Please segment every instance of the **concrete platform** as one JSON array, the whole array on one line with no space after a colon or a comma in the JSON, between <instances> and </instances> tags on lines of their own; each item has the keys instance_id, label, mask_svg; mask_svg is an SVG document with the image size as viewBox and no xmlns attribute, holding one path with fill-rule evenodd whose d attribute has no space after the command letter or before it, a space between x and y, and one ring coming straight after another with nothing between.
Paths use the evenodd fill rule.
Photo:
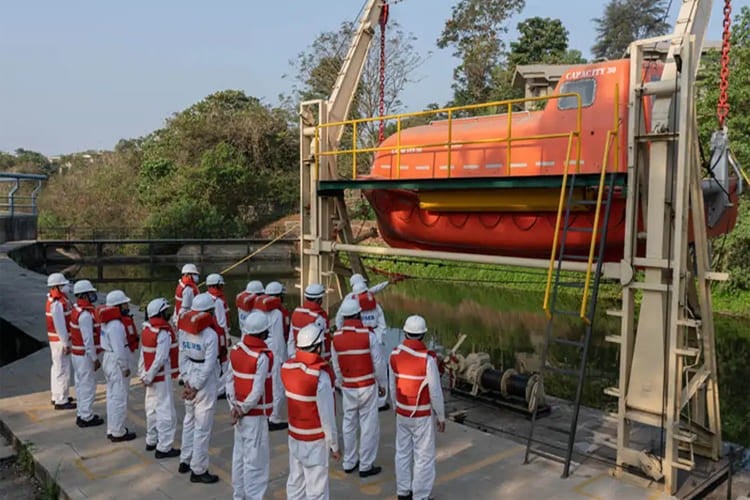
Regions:
<instances>
[{"instance_id":1,"label":"concrete platform","mask_svg":"<svg viewBox=\"0 0 750 500\"><path fill-rule=\"evenodd\" d=\"M129 443L112 444L105 437L105 426L81 430L75 426L75 411L55 411L49 404L49 349L44 348L31 355L0 368L0 429L15 440L30 443L41 473L56 480L66 498L231 498L231 462L233 431L226 402L219 400L211 445L211 471L219 475L220 483L213 485L191 485L188 477L177 473L178 459L157 461L144 448L145 415L143 409L144 388L134 381L131 386L127 425L137 433L138 439ZM433 494L438 499L458 498L477 499L512 498L566 499L589 498L613 499L662 498L657 490L611 478L606 464L593 460L578 465L570 479L560 479L561 464L537 457L529 465L522 465L524 447L517 441L489 428L503 412L473 405L470 415L479 425L472 427L448 421L446 432L438 435L437 478ZM42 304L46 290L45 278L20 268L10 259L0 254L0 280L13 286L0 286L0 316L36 338L43 338L45 330ZM367 480L343 473L340 464L331 464L331 498L395 498L394 451L395 416L392 412L380 413L381 435L378 464L383 466L383 473ZM271 433L272 462L268 498L285 499L285 484L288 471L287 436L285 430ZM95 412L105 417L104 376L100 373ZM448 409L454 411L468 404L452 399ZM178 403L180 422L183 412L182 404ZM484 422L488 431L479 430Z\"/></svg>"}]
</instances>

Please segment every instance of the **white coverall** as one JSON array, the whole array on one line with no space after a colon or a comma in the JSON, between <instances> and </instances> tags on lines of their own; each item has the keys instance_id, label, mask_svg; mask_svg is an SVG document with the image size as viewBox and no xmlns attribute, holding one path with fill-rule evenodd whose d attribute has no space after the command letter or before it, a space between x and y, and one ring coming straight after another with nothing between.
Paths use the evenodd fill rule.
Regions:
<instances>
[{"instance_id":1,"label":"white coverall","mask_svg":"<svg viewBox=\"0 0 750 500\"><path fill-rule=\"evenodd\" d=\"M385 361L379 344L377 344L375 334L370 332L369 336L370 348L370 353L375 373L375 384L366 387L356 388L342 387L343 411L344 411L342 427L344 450L343 465L344 469L351 469L359 462L359 471L366 471L371 469L377 455L380 432L378 409L378 387L387 388L387 380L385 366ZM339 384L343 380L340 368L338 354L332 344L332 363ZM357 447L357 429L358 425L360 429L360 439L359 454Z\"/></svg>"},{"instance_id":2,"label":"white coverall","mask_svg":"<svg viewBox=\"0 0 750 500\"><path fill-rule=\"evenodd\" d=\"M374 295L380 292L386 288L390 283L389 281L385 281L372 286L367 290ZM336 328L340 330L343 325L344 318L342 313L339 310L336 315L335 322ZM346 300L355 296L350 291L342 301L342 303ZM385 330L385 325L383 327Z\"/></svg>"},{"instance_id":3,"label":"white coverall","mask_svg":"<svg viewBox=\"0 0 750 500\"><path fill-rule=\"evenodd\" d=\"M180 463L189 463L193 474L200 475L208 470L209 460L208 449L214 418L219 380L218 347L218 336L212 328L206 328L197 335L193 335L180 330L180 375L185 384L197 390L194 400L185 400L185 414L183 425Z\"/></svg>"},{"instance_id":4,"label":"white coverall","mask_svg":"<svg viewBox=\"0 0 750 500\"><path fill-rule=\"evenodd\" d=\"M105 375L107 388L106 396L107 404L107 434L116 437L121 437L126 433L125 420L126 422L128 391L129 387L129 376L125 377L125 372L130 369L131 353L127 345L125 328L122 322L118 320L114 320L102 325L101 346L104 351L102 367Z\"/></svg>"},{"instance_id":5,"label":"white coverall","mask_svg":"<svg viewBox=\"0 0 750 500\"><path fill-rule=\"evenodd\" d=\"M397 428L396 437L395 466L398 495L407 495L411 491L414 500L424 500L429 498L436 477L435 424L435 416L439 422L445 422L444 401L437 364L433 357L427 356L427 364L426 379L430 397L430 401L434 415L414 418L407 417L397 414L396 419ZM392 399L393 408L397 408L396 399L396 380L395 375L392 371L389 378L390 392Z\"/></svg>"},{"instance_id":6,"label":"white coverall","mask_svg":"<svg viewBox=\"0 0 750 500\"><path fill-rule=\"evenodd\" d=\"M96 393L95 364L98 359L94 342L94 324L92 314L87 310L83 310L78 317L78 325L84 345L85 355L71 355L75 377L75 384L77 400L77 414L79 418L85 421L91 420L94 416L93 407Z\"/></svg>"},{"instance_id":7,"label":"white coverall","mask_svg":"<svg viewBox=\"0 0 750 500\"><path fill-rule=\"evenodd\" d=\"M232 460L232 472L233 500L262 500L266 492L270 470L270 456L269 433L266 416L262 415L244 415L234 427L234 442ZM257 360L252 389L244 401L237 401L235 395L234 381L231 373L231 362L225 388L230 409L236 403L241 409L243 413L247 413L252 408L257 405L264 392L266 378L269 372L269 358L262 354Z\"/></svg>"},{"instance_id":8,"label":"white coverall","mask_svg":"<svg viewBox=\"0 0 750 500\"><path fill-rule=\"evenodd\" d=\"M288 334L287 347L287 359L291 358L295 355L296 351L296 344L292 325L290 325ZM328 326L325 319L322 315L318 315L314 322L314 323L318 325L321 330L327 330Z\"/></svg>"},{"instance_id":9,"label":"white coverall","mask_svg":"<svg viewBox=\"0 0 750 500\"><path fill-rule=\"evenodd\" d=\"M333 392L329 376L325 371L321 371L318 382L316 397L318 411L325 438L315 441L300 441L290 436L288 437L289 457L290 468L287 483L287 500L329 500L329 483L328 479L329 459L329 451L338 451L338 440L334 409Z\"/></svg>"},{"instance_id":10,"label":"white coverall","mask_svg":"<svg viewBox=\"0 0 750 500\"><path fill-rule=\"evenodd\" d=\"M227 349L230 347L230 335L227 316L223 301L219 298L212 295L211 296L214 302L214 314L217 324L224 329L226 333ZM229 361L220 364L221 372L220 376L222 380L227 380L227 375L229 367ZM221 395L225 394L225 384L220 382L217 395Z\"/></svg>"},{"instance_id":11,"label":"white coverall","mask_svg":"<svg viewBox=\"0 0 750 500\"><path fill-rule=\"evenodd\" d=\"M168 452L172 449L176 428L176 413L171 373L171 361L170 357L171 337L169 330L161 329L158 334L155 358L150 368L146 371L142 347L139 362L139 378L147 385L145 393L146 429L146 445L155 446L159 452ZM164 381L153 381L162 366L164 367Z\"/></svg>"},{"instance_id":12,"label":"white coverall","mask_svg":"<svg viewBox=\"0 0 750 500\"><path fill-rule=\"evenodd\" d=\"M185 286L182 292L181 306L178 311L175 307L171 321L174 328L177 328L179 316L189 311L191 307L194 297L194 293L192 288Z\"/></svg>"},{"instance_id":13,"label":"white coverall","mask_svg":"<svg viewBox=\"0 0 750 500\"><path fill-rule=\"evenodd\" d=\"M55 328L60 340L56 341L50 342L51 361L50 378L51 398L55 404L64 404L68 402L69 394L71 364L70 360L71 354L63 354L63 348L71 346L70 336L68 330L65 318L65 312L61 301L55 300L51 305L50 310Z\"/></svg>"},{"instance_id":14,"label":"white coverall","mask_svg":"<svg viewBox=\"0 0 750 500\"><path fill-rule=\"evenodd\" d=\"M281 365L287 360L287 344L284 337L284 324L283 315L280 310L276 309L266 313L269 324L269 335L266 341L268 347L273 353L274 360L272 370L273 404L273 409L268 421L275 423L283 422L285 420L281 417L282 407L285 401L285 390L281 378Z\"/></svg>"}]
</instances>

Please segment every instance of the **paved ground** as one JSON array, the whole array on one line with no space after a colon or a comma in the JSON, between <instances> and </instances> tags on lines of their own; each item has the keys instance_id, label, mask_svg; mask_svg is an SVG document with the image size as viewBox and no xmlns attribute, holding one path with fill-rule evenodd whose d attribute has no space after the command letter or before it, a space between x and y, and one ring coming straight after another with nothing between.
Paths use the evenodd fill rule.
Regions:
<instances>
[{"instance_id":1,"label":"paved ground","mask_svg":"<svg viewBox=\"0 0 750 500\"><path fill-rule=\"evenodd\" d=\"M177 474L178 459L157 461L144 448L143 387L133 382L130 393L128 424L138 435L138 439L129 443L112 444L105 437L105 427L79 429L74 425L75 411L53 411L49 401L49 349L43 348L32 355L0 368L0 427L19 441L32 443L35 460L60 484L64 495L70 498L230 498L232 430L226 403L220 400L211 445L211 471L219 475L221 481L215 485L193 485L187 476ZM595 461L588 461L576 468L574 475L566 480L560 479L561 465L539 458L528 465L522 465L523 445L500 434L449 422L445 434L438 435L437 474L434 495L437 499L460 498L561 498L660 498L657 492L610 478L607 466ZM46 288L43 277L22 269L0 254L0 280L13 285L0 287L0 316L37 338L44 338L43 300ZM393 466L395 418L392 412L381 413L381 439L378 463L384 467L383 474L361 481L357 475L347 475L335 464L330 471L332 498L395 498L395 480ZM268 498L283 499L288 460L285 431L271 433L272 464ZM104 417L105 401L103 379L100 372L95 411ZM496 422L497 410L481 410L485 422ZM178 415L182 416L182 405L178 403ZM29 279L20 279L22 272Z\"/></svg>"}]
</instances>

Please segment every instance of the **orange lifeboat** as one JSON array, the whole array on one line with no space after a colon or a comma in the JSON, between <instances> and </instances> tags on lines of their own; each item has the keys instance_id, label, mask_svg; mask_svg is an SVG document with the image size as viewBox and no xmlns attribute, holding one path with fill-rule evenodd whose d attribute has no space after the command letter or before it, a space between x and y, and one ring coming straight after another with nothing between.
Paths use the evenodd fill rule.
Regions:
<instances>
[{"instance_id":1,"label":"orange lifeboat","mask_svg":"<svg viewBox=\"0 0 750 500\"><path fill-rule=\"evenodd\" d=\"M618 60L572 68L563 75L553 97L548 100L542 109L468 118L452 118L406 129L385 139L375 157L369 175L358 176L357 181L365 181L364 193L375 212L382 237L393 247L540 258L549 258L554 238L562 178L566 171L576 176L574 199L587 200L596 199L602 169L613 180L614 190L606 238L605 258L612 261L621 259L625 232L625 192L627 157L627 113L630 60ZM733 204L717 222L708 227L709 237L731 231L736 221L736 184L732 184L730 195ZM590 203L572 207L570 226L590 229L594 223L595 209ZM570 253L587 253L591 236L582 231L568 233L565 245ZM644 68L644 78L659 77L662 65L652 64Z\"/></svg>"}]
</instances>

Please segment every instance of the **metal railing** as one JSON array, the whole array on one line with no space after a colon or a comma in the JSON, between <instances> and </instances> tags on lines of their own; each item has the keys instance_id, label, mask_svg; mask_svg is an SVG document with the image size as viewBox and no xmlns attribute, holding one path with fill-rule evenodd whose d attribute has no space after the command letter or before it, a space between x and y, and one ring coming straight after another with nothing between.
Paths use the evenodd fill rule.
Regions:
<instances>
[{"instance_id":1,"label":"metal railing","mask_svg":"<svg viewBox=\"0 0 750 500\"><path fill-rule=\"evenodd\" d=\"M8 188L5 194L5 201L0 201L0 215L8 215L12 217L15 215L37 215L37 197L42 185L42 181L47 179L47 175L37 174L32 174L0 172L0 184ZM29 194L22 194L22 185L34 182L36 183Z\"/></svg>"},{"instance_id":2,"label":"metal railing","mask_svg":"<svg viewBox=\"0 0 750 500\"><path fill-rule=\"evenodd\" d=\"M357 178L357 155L375 153L394 150L394 146L359 147L358 129L360 125L377 121L396 122L396 142L395 149L397 178L400 178L402 151L408 151L415 148L447 148L447 177L451 176L453 148L457 146L506 143L506 175L510 176L512 147L513 143L521 141L559 139L568 139L572 133L577 138L576 171L580 168L582 117L582 98L577 92L536 97L516 99L399 114L372 117L320 124L315 129L315 162L316 178L319 178L320 157L336 157L344 155L351 155L352 165L352 180ZM513 106L534 102L540 103L565 98L572 98L576 100L576 108L569 108L576 111L575 129L556 133L521 135L513 135ZM455 118L455 115L467 111L488 108L506 108L507 124L504 136L470 140L454 140L453 124L456 119L464 119L464 117ZM447 128L447 136L445 141L415 144L402 144L401 139L403 121L404 119L446 114ZM320 151L321 129L352 126L352 146L348 149L336 149L329 151ZM435 166L433 165L431 177L435 178ZM528 114L527 110L515 113Z\"/></svg>"}]
</instances>

